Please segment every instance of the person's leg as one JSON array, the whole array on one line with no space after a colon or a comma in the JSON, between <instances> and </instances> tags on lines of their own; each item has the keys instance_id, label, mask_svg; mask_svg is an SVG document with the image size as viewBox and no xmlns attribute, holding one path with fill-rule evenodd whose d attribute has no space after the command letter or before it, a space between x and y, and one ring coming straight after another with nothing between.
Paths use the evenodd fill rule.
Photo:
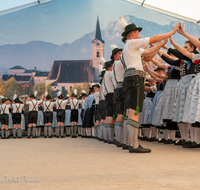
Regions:
<instances>
[{"instance_id":1,"label":"person's leg","mask_svg":"<svg viewBox=\"0 0 200 190\"><path fill-rule=\"evenodd\" d=\"M31 128L33 124L31 123L29 123L28 128L28 136L27 137L29 138L31 134Z\"/></svg>"},{"instance_id":2,"label":"person's leg","mask_svg":"<svg viewBox=\"0 0 200 190\"><path fill-rule=\"evenodd\" d=\"M16 138L16 124L13 124L13 138Z\"/></svg>"},{"instance_id":3,"label":"person's leg","mask_svg":"<svg viewBox=\"0 0 200 190\"><path fill-rule=\"evenodd\" d=\"M17 127L18 128L17 133L17 137L20 138L22 137L21 130L21 124L18 124Z\"/></svg>"},{"instance_id":4,"label":"person's leg","mask_svg":"<svg viewBox=\"0 0 200 190\"><path fill-rule=\"evenodd\" d=\"M2 139L6 138L4 136L4 131L5 125L3 123L1 126L1 135Z\"/></svg>"}]
</instances>

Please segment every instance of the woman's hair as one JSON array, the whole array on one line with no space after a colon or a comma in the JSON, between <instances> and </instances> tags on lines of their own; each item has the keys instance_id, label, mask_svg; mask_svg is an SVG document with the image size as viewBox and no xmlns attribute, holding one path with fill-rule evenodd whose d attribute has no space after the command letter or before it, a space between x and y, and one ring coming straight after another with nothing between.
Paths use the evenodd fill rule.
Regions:
<instances>
[{"instance_id":1,"label":"woman's hair","mask_svg":"<svg viewBox=\"0 0 200 190\"><path fill-rule=\"evenodd\" d=\"M196 51L197 47L190 41L188 40L184 43L187 43L191 46L189 47L194 47L194 51Z\"/></svg>"}]
</instances>

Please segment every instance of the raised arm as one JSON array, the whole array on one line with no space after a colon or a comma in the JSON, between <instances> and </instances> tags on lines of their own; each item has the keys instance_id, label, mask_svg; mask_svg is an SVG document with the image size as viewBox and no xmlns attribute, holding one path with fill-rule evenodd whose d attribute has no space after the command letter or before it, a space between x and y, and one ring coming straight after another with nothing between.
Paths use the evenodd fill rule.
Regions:
<instances>
[{"instance_id":1,"label":"raised arm","mask_svg":"<svg viewBox=\"0 0 200 190\"><path fill-rule=\"evenodd\" d=\"M185 49L181 47L173 41L172 37L170 37L170 41L173 46L181 53L185 56L189 58L190 59L192 59L192 53L191 53Z\"/></svg>"},{"instance_id":2,"label":"raised arm","mask_svg":"<svg viewBox=\"0 0 200 190\"><path fill-rule=\"evenodd\" d=\"M183 28L181 24L180 25L178 29L178 33L184 36L189 40L196 46L200 49L200 41L192 36L186 33Z\"/></svg>"},{"instance_id":3,"label":"raised arm","mask_svg":"<svg viewBox=\"0 0 200 190\"><path fill-rule=\"evenodd\" d=\"M155 65L163 69L167 69L166 68L165 64L161 63L158 61L154 59L152 59L151 62Z\"/></svg>"},{"instance_id":4,"label":"raised arm","mask_svg":"<svg viewBox=\"0 0 200 190\"><path fill-rule=\"evenodd\" d=\"M162 41L162 40L167 38L174 34L175 34L178 29L180 25L180 23L177 24L177 25L173 27L172 31L167 33L156 35L152 37L150 37L149 44L157 43L158 42Z\"/></svg>"}]
</instances>

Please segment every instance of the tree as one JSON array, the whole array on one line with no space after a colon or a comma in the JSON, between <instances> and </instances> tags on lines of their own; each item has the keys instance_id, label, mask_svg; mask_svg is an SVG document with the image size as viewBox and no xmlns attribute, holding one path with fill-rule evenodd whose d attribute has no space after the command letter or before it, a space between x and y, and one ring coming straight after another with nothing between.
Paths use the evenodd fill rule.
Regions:
<instances>
[{"instance_id":1,"label":"tree","mask_svg":"<svg viewBox=\"0 0 200 190\"><path fill-rule=\"evenodd\" d=\"M74 84L74 85L71 90L70 93L71 96L74 91L74 89L77 89L77 96L80 96L82 94L82 90L85 90L88 95L89 91L89 84L85 82L84 83L83 85Z\"/></svg>"},{"instance_id":2,"label":"tree","mask_svg":"<svg viewBox=\"0 0 200 190\"><path fill-rule=\"evenodd\" d=\"M8 98L12 99L12 98L14 94L15 92L16 94L17 88L19 85L14 77L13 77L8 80L7 81L4 85L4 95Z\"/></svg>"},{"instance_id":3,"label":"tree","mask_svg":"<svg viewBox=\"0 0 200 190\"><path fill-rule=\"evenodd\" d=\"M86 91L87 95L89 92L89 83L84 82L83 86L82 84L82 89Z\"/></svg>"},{"instance_id":4,"label":"tree","mask_svg":"<svg viewBox=\"0 0 200 190\"><path fill-rule=\"evenodd\" d=\"M37 95L38 98L42 96L43 92L44 94L46 90L46 86L44 82L40 82L40 83L34 85L33 90L33 94L36 90L38 92Z\"/></svg>"}]
</instances>

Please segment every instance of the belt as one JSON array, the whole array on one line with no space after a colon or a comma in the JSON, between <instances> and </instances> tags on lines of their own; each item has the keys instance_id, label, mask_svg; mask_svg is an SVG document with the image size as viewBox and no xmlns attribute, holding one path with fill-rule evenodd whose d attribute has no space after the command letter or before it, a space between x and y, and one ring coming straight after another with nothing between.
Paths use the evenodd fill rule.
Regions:
<instances>
[{"instance_id":1,"label":"belt","mask_svg":"<svg viewBox=\"0 0 200 190\"><path fill-rule=\"evenodd\" d=\"M129 69L128 69L125 71L124 78L126 77L135 76L136 75L144 78L145 76L145 72L138 70L137 70L133 68Z\"/></svg>"},{"instance_id":2,"label":"belt","mask_svg":"<svg viewBox=\"0 0 200 190\"><path fill-rule=\"evenodd\" d=\"M123 88L122 83L123 82L118 82L116 88Z\"/></svg>"}]
</instances>

